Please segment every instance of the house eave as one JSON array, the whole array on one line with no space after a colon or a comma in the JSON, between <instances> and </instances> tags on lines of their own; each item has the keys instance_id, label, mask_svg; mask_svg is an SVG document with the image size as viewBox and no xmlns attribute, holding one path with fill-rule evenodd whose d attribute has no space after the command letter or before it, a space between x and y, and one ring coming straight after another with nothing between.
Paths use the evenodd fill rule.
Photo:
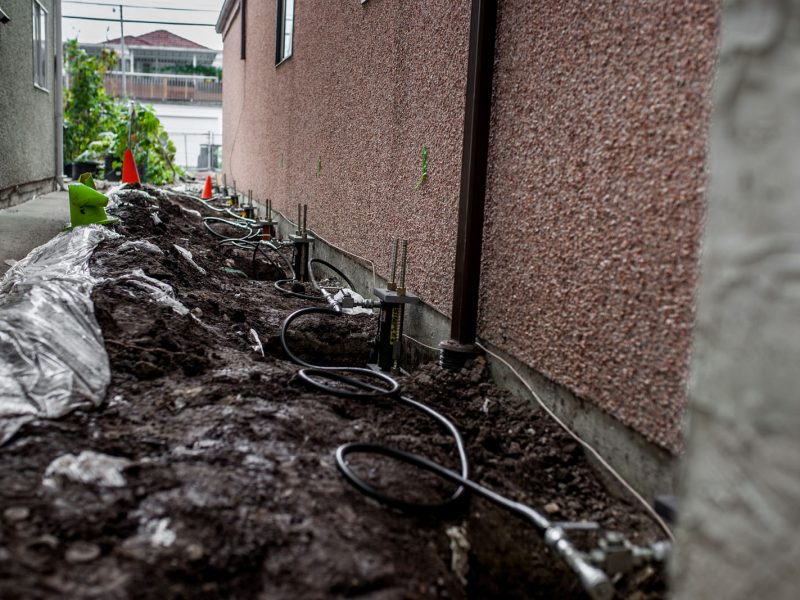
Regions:
<instances>
[{"instance_id":1,"label":"house eave","mask_svg":"<svg viewBox=\"0 0 800 600\"><path fill-rule=\"evenodd\" d=\"M216 32L222 35L224 40L232 22L240 8L241 0L225 0L216 23L215 28Z\"/></svg>"}]
</instances>

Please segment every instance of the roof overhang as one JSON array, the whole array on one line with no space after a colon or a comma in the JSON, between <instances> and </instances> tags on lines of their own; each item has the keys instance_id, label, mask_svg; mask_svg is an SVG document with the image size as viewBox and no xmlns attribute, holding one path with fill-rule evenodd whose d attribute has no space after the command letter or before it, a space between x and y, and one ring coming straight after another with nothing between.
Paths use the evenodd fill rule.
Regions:
<instances>
[{"instance_id":1,"label":"roof overhang","mask_svg":"<svg viewBox=\"0 0 800 600\"><path fill-rule=\"evenodd\" d=\"M163 47L160 46L125 44L126 49L145 50L160 52L174 52L192 54L203 54L216 55L221 51L212 49L202 48ZM100 42L102 43L81 43L80 46L85 49L88 48L106 48L111 47L116 48L121 45L118 43Z\"/></svg>"},{"instance_id":2,"label":"roof overhang","mask_svg":"<svg viewBox=\"0 0 800 600\"><path fill-rule=\"evenodd\" d=\"M225 0L220 12L215 28L216 32L222 35L223 39L225 38L232 22L240 10L241 0Z\"/></svg>"}]
</instances>

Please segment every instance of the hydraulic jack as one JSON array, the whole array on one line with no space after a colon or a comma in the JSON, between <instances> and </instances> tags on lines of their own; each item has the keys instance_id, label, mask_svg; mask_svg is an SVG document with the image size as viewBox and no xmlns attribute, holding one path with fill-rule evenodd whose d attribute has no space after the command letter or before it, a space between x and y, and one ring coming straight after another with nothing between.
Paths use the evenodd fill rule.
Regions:
<instances>
[{"instance_id":1,"label":"hydraulic jack","mask_svg":"<svg viewBox=\"0 0 800 600\"><path fill-rule=\"evenodd\" d=\"M227 197L228 195L228 191L226 175L225 173L222 174L223 184L221 189L221 193L223 197Z\"/></svg>"},{"instance_id":2,"label":"hydraulic jack","mask_svg":"<svg viewBox=\"0 0 800 600\"><path fill-rule=\"evenodd\" d=\"M277 223L274 221L272 212L271 199L266 199L266 218L259 221L259 225L261 228L262 232L261 241L271 241L276 238L276 229Z\"/></svg>"},{"instance_id":3,"label":"hydraulic jack","mask_svg":"<svg viewBox=\"0 0 800 600\"><path fill-rule=\"evenodd\" d=\"M252 195L252 190L248 190L248 200L247 204L242 205L238 210L243 218L253 220L255 219L256 212L256 208L253 204Z\"/></svg>"},{"instance_id":4,"label":"hydraulic jack","mask_svg":"<svg viewBox=\"0 0 800 600\"><path fill-rule=\"evenodd\" d=\"M227 198L226 204L230 207L237 207L239 203L239 196L237 192L236 183L234 179L233 183L232 192Z\"/></svg>"},{"instance_id":5,"label":"hydraulic jack","mask_svg":"<svg viewBox=\"0 0 800 600\"><path fill-rule=\"evenodd\" d=\"M391 263L391 279L386 288L373 288L373 294L380 300L378 332L373 356L376 368L382 371L390 371L398 368L402 357L402 340L404 320L405 306L419 303L419 298L406 292L405 282L407 259L407 241L395 240ZM400 249L400 256L398 257L398 245ZM398 260L399 258L399 275L398 272Z\"/></svg>"},{"instance_id":6,"label":"hydraulic jack","mask_svg":"<svg viewBox=\"0 0 800 600\"><path fill-rule=\"evenodd\" d=\"M298 204L297 230L295 234L290 234L289 239L294 248L293 267L296 281L304 283L309 281L308 263L310 256L310 246L316 239L312 236L308 235L307 228L307 204Z\"/></svg>"}]
</instances>

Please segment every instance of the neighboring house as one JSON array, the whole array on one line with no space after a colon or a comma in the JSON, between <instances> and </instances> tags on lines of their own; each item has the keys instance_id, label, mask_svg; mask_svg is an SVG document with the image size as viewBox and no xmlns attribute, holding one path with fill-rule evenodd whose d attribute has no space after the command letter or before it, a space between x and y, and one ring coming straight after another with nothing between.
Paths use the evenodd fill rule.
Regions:
<instances>
[{"instance_id":1,"label":"neighboring house","mask_svg":"<svg viewBox=\"0 0 800 600\"><path fill-rule=\"evenodd\" d=\"M544 3L504 0L498 4L488 159L476 167L487 169L477 336L525 370L562 414L633 480L649 491L670 489L672 457L680 452L704 200L706 143L717 30L717 3L701 0L596 2L583 0ZM262 2L225 1L216 27L224 36L224 172L290 217L297 202L309 202L309 226L333 243L373 261L384 275L392 237L410 240L409 287L444 317L452 317L462 172L465 119L471 12L469 0L428 0L424 2L275 0ZM425 177L421 165L423 152L428 157Z\"/></svg>"},{"instance_id":2,"label":"neighboring house","mask_svg":"<svg viewBox=\"0 0 800 600\"><path fill-rule=\"evenodd\" d=\"M0 120L0 209L26 200L34 195L52 191L61 172L59 124L61 96L56 57L56 51L60 46L60 3L53 0L0 0Z\"/></svg>"},{"instance_id":3,"label":"neighboring house","mask_svg":"<svg viewBox=\"0 0 800 600\"><path fill-rule=\"evenodd\" d=\"M141 35L135 36L125 35L124 40L125 60L127 72L151 73L174 72L175 66L216 66L219 52L165 30L157 30ZM80 44L91 55L98 55L104 49L108 48L116 50L119 58L121 55L121 39L117 38L94 44ZM118 62L119 71L122 65Z\"/></svg>"},{"instance_id":4,"label":"neighboring house","mask_svg":"<svg viewBox=\"0 0 800 600\"><path fill-rule=\"evenodd\" d=\"M125 75L120 60L116 71L106 74L106 91L116 98L128 98L152 105L176 147L176 162L185 168L201 170L217 169L220 165L211 158L217 155L222 141L222 83L217 75L183 74L190 67L219 67L221 53L165 30L157 30L141 36L124 36ZM81 47L90 55L98 55L104 49L113 49L119 58L123 51L120 37L95 44L82 43Z\"/></svg>"}]
</instances>

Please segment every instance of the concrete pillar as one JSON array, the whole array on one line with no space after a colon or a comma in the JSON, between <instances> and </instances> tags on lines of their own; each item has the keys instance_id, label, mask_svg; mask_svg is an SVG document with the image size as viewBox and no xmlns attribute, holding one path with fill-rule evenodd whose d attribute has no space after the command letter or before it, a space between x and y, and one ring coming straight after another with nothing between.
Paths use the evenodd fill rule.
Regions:
<instances>
[{"instance_id":1,"label":"concrete pillar","mask_svg":"<svg viewBox=\"0 0 800 600\"><path fill-rule=\"evenodd\" d=\"M690 385L688 439L674 575L674 598L681 600L719 599L732 600L793 600L800 597L800 311L800 0L740 0L723 2L720 57L710 142L709 210L698 300L695 348Z\"/></svg>"}]
</instances>

